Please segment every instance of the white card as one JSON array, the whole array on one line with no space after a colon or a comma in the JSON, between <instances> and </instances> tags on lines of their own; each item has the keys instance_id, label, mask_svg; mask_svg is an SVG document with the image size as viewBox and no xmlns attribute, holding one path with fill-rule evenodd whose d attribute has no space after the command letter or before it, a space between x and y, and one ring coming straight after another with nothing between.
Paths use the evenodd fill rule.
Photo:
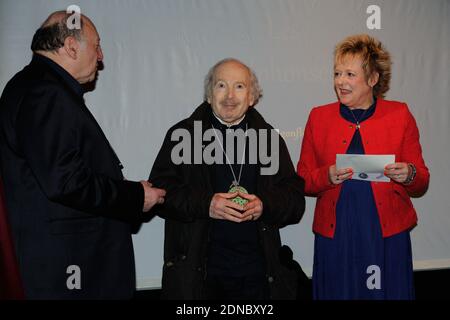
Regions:
<instances>
[{"instance_id":1,"label":"white card","mask_svg":"<svg viewBox=\"0 0 450 320\"><path fill-rule=\"evenodd\" d=\"M388 182L391 180L384 175L384 169L386 165L390 164L395 163L395 155L370 155L348 154L336 154L336 169L348 168L352 168L354 173L353 174L352 179L357 180L371 181L384 182Z\"/></svg>"}]
</instances>

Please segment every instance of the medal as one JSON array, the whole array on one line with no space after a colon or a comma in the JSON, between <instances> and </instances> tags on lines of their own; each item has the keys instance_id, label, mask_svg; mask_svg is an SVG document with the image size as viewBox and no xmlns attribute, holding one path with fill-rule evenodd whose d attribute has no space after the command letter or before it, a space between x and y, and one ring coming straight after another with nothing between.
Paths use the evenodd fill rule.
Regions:
<instances>
[{"instance_id":1,"label":"medal","mask_svg":"<svg viewBox=\"0 0 450 320\"><path fill-rule=\"evenodd\" d=\"M244 187L237 185L235 185L234 182L231 186L231 187L228 192L228 193L232 193L239 192L244 194L248 194L248 192ZM243 206L247 203L248 203L248 200L239 196L234 197L231 201Z\"/></svg>"}]
</instances>

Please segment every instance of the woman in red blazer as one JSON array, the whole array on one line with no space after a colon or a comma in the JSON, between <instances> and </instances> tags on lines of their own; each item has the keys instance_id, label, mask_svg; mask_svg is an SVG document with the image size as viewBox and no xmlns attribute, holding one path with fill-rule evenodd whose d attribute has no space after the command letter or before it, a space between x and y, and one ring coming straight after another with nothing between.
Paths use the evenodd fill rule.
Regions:
<instances>
[{"instance_id":1,"label":"woman in red blazer","mask_svg":"<svg viewBox=\"0 0 450 320\"><path fill-rule=\"evenodd\" d=\"M305 193L310 196L317 197L313 226L315 237L313 277L314 298L319 299L414 299L414 294L411 243L409 232L417 224L417 216L409 196L420 196L425 193L429 182L429 172L423 160L417 124L405 103L383 100L384 94L388 91L391 74L391 64L390 55L379 41L367 35L357 35L346 38L335 48L334 75L334 87L339 101L331 104L314 108L310 114L305 130L297 172L305 181ZM364 181L364 174L357 180L353 178L352 168L336 168L336 154L394 154L396 162L386 166L384 174L391 182L376 182Z\"/></svg>"}]
</instances>

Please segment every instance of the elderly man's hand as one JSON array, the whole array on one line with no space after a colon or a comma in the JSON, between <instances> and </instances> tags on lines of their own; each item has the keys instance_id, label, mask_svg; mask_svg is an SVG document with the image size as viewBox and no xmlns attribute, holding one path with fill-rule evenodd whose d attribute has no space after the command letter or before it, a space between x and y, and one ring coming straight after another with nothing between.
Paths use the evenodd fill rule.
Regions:
<instances>
[{"instance_id":1,"label":"elderly man's hand","mask_svg":"<svg viewBox=\"0 0 450 320\"><path fill-rule=\"evenodd\" d=\"M164 198L166 194L165 190L153 187L151 183L147 181L140 181L144 189L145 195L144 199L143 212L147 212L156 204L160 204L164 203Z\"/></svg>"},{"instance_id":2,"label":"elderly man's hand","mask_svg":"<svg viewBox=\"0 0 450 320\"><path fill-rule=\"evenodd\" d=\"M248 201L244 206L244 210L243 215L245 220L255 220L259 219L263 212L263 203L256 195L252 194L239 193L239 196L243 198L248 200Z\"/></svg>"},{"instance_id":3,"label":"elderly man's hand","mask_svg":"<svg viewBox=\"0 0 450 320\"><path fill-rule=\"evenodd\" d=\"M218 193L214 194L210 204L209 216L214 219L219 219L231 221L239 223L248 219L244 217L242 213L244 207L230 200L234 198L239 194L236 192L234 193Z\"/></svg>"}]
</instances>

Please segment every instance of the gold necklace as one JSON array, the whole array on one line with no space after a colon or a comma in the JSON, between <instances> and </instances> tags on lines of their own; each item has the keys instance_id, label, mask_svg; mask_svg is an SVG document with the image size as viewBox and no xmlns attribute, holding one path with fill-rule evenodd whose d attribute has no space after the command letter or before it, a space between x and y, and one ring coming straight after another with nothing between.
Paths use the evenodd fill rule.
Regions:
<instances>
[{"instance_id":1,"label":"gold necklace","mask_svg":"<svg viewBox=\"0 0 450 320\"><path fill-rule=\"evenodd\" d=\"M356 123L356 129L359 130L360 128L360 123L359 121L363 118L366 113L370 108L370 107L364 111L358 119L355 116L352 110L353 109L348 108L350 112Z\"/></svg>"}]
</instances>

